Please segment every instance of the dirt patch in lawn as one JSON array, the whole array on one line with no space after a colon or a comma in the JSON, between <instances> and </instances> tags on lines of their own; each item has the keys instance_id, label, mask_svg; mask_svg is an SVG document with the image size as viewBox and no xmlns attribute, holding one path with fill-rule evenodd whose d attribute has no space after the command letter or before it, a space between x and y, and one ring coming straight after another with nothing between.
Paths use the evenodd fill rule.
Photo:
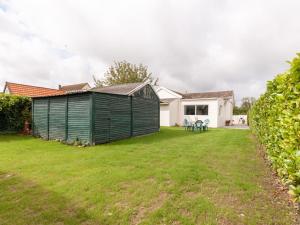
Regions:
<instances>
[{"instance_id":1,"label":"dirt patch in lawn","mask_svg":"<svg viewBox=\"0 0 300 225\"><path fill-rule=\"evenodd\" d=\"M133 217L132 218L131 223L132 225L136 225L142 222L143 219L148 215L154 212L160 208L161 208L168 198L169 194L165 192L163 192L159 194L159 196L152 200L148 206L140 206L136 211Z\"/></svg>"}]
</instances>

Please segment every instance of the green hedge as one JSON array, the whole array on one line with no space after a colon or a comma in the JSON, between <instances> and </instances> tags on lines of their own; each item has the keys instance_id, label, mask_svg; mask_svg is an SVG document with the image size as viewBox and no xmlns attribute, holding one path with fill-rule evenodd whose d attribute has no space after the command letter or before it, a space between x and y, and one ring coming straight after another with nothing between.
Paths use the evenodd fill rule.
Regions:
<instances>
[{"instance_id":1,"label":"green hedge","mask_svg":"<svg viewBox=\"0 0 300 225\"><path fill-rule=\"evenodd\" d=\"M250 111L250 124L251 128L258 138L261 143L265 146L268 158L285 184L289 185L290 191L295 201L300 202L300 54L297 55L290 64L290 69L286 72L275 77L275 79L267 83L267 91L259 98Z\"/></svg>"},{"instance_id":2,"label":"green hedge","mask_svg":"<svg viewBox=\"0 0 300 225\"><path fill-rule=\"evenodd\" d=\"M14 131L18 132L21 131L24 125L25 120L26 120L31 123L31 102L30 98L10 95L4 94L0 94L0 132Z\"/></svg>"}]
</instances>

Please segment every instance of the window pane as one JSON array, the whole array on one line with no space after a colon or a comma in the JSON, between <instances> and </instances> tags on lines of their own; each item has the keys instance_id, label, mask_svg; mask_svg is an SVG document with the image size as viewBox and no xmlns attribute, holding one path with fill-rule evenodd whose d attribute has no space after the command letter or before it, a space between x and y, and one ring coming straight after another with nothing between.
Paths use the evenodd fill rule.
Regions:
<instances>
[{"instance_id":1,"label":"window pane","mask_svg":"<svg viewBox=\"0 0 300 225\"><path fill-rule=\"evenodd\" d=\"M195 115L195 105L188 105L186 106L185 107L185 115Z\"/></svg>"},{"instance_id":2,"label":"window pane","mask_svg":"<svg viewBox=\"0 0 300 225\"><path fill-rule=\"evenodd\" d=\"M208 115L208 105L197 105L196 109L197 111L196 110L196 115Z\"/></svg>"}]
</instances>

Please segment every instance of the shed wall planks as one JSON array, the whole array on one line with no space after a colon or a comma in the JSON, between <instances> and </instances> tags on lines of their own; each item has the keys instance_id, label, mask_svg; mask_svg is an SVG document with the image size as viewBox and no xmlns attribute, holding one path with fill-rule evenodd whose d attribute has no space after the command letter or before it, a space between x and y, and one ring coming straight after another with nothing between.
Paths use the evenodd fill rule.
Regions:
<instances>
[{"instance_id":1,"label":"shed wall planks","mask_svg":"<svg viewBox=\"0 0 300 225\"><path fill-rule=\"evenodd\" d=\"M66 115L66 97L58 97L54 98L50 98L49 119L49 139L53 139L64 140L66 139L65 132L66 123L65 119Z\"/></svg>"},{"instance_id":2,"label":"shed wall planks","mask_svg":"<svg viewBox=\"0 0 300 225\"><path fill-rule=\"evenodd\" d=\"M36 99L38 100L33 100L35 101L33 106L34 106L33 110L34 118L33 124L34 128L33 127L34 135L35 136L39 136L45 139L49 138L48 137L48 99Z\"/></svg>"},{"instance_id":3,"label":"shed wall planks","mask_svg":"<svg viewBox=\"0 0 300 225\"><path fill-rule=\"evenodd\" d=\"M148 85L137 91L133 96L104 93L90 92L59 96L37 98L33 99L33 135L48 139L54 139L65 140L69 142L78 141L94 144L103 143L139 135L155 132L159 130L159 99L151 87Z\"/></svg>"},{"instance_id":4,"label":"shed wall planks","mask_svg":"<svg viewBox=\"0 0 300 225\"><path fill-rule=\"evenodd\" d=\"M130 137L131 129L131 112L130 97L128 96L116 95L112 95L99 93L95 93L94 97L95 97L94 103L95 105L95 127L94 131L95 143L103 143L124 138Z\"/></svg>"},{"instance_id":5,"label":"shed wall planks","mask_svg":"<svg viewBox=\"0 0 300 225\"><path fill-rule=\"evenodd\" d=\"M90 94L79 94L77 95L72 95L68 97L68 119L67 123L68 129L68 136L67 141L73 141L78 140L84 142L90 142Z\"/></svg>"},{"instance_id":6,"label":"shed wall planks","mask_svg":"<svg viewBox=\"0 0 300 225\"><path fill-rule=\"evenodd\" d=\"M132 108L133 116L133 136L146 134L158 131L159 129L159 109L158 102L151 99L146 99L139 97L133 97L132 104L133 104Z\"/></svg>"},{"instance_id":7,"label":"shed wall planks","mask_svg":"<svg viewBox=\"0 0 300 225\"><path fill-rule=\"evenodd\" d=\"M159 99L153 90L149 85L148 85L136 92L132 98L132 110L133 116L132 114L133 122L133 136L141 135L150 133L158 131L160 126L159 123L160 105L160 101Z\"/></svg>"}]
</instances>

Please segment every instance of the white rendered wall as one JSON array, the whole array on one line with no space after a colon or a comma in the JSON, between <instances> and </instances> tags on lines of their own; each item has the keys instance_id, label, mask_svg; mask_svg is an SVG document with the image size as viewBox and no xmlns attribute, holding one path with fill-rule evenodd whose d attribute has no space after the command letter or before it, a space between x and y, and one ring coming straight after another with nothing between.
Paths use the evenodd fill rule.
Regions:
<instances>
[{"instance_id":1,"label":"white rendered wall","mask_svg":"<svg viewBox=\"0 0 300 225\"><path fill-rule=\"evenodd\" d=\"M218 127L221 127L225 126L225 103L223 99L219 99L218 102Z\"/></svg>"},{"instance_id":2,"label":"white rendered wall","mask_svg":"<svg viewBox=\"0 0 300 225\"><path fill-rule=\"evenodd\" d=\"M245 124L247 124L247 115L233 115L232 120L233 120L233 124L235 125L242 124L242 121L239 119L243 118L245 120Z\"/></svg>"},{"instance_id":3,"label":"white rendered wall","mask_svg":"<svg viewBox=\"0 0 300 225\"><path fill-rule=\"evenodd\" d=\"M169 105L160 105L160 126L170 126L170 116Z\"/></svg>"},{"instance_id":4,"label":"white rendered wall","mask_svg":"<svg viewBox=\"0 0 300 225\"><path fill-rule=\"evenodd\" d=\"M194 100L181 100L181 104L179 112L179 119L178 123L183 126L183 122L185 118L192 121L200 120L204 121L205 119L209 119L210 123L209 122L209 127L218 127L218 109L219 104L218 99L206 99L208 100L202 99ZM184 106L187 105L208 105L208 115L184 115Z\"/></svg>"},{"instance_id":5,"label":"white rendered wall","mask_svg":"<svg viewBox=\"0 0 300 225\"><path fill-rule=\"evenodd\" d=\"M178 99L171 101L169 105L170 117L170 126L176 126L174 125L179 124L179 113L180 99Z\"/></svg>"},{"instance_id":6,"label":"white rendered wall","mask_svg":"<svg viewBox=\"0 0 300 225\"><path fill-rule=\"evenodd\" d=\"M160 99L175 99L180 97L177 95L172 94L172 92L167 91L164 89L157 89L157 90L156 92Z\"/></svg>"},{"instance_id":7,"label":"white rendered wall","mask_svg":"<svg viewBox=\"0 0 300 225\"><path fill-rule=\"evenodd\" d=\"M230 120L230 122L233 118L233 99L231 98L226 100L225 101L225 120Z\"/></svg>"}]
</instances>

